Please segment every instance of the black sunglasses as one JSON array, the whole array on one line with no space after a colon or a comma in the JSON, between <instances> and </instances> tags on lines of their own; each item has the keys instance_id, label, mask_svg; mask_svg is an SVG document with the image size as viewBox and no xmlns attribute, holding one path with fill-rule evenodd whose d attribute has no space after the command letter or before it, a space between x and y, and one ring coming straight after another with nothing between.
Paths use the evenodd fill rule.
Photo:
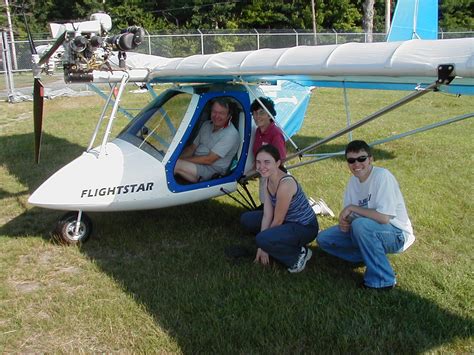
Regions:
<instances>
[{"instance_id":1,"label":"black sunglasses","mask_svg":"<svg viewBox=\"0 0 474 355\"><path fill-rule=\"evenodd\" d=\"M369 156L365 155L364 156L360 156L356 158L348 158L346 159L349 164L354 164L356 161L361 162L361 163L366 161Z\"/></svg>"}]
</instances>

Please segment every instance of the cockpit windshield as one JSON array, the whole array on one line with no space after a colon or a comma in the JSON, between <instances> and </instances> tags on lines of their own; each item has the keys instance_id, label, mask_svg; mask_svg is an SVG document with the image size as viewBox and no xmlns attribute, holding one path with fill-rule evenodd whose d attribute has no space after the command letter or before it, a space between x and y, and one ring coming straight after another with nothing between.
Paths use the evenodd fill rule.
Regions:
<instances>
[{"instance_id":1,"label":"cockpit windshield","mask_svg":"<svg viewBox=\"0 0 474 355\"><path fill-rule=\"evenodd\" d=\"M131 143L155 157L161 161L168 150L180 124L186 113L192 98L192 94L176 91L172 91L161 99L156 100L138 114L136 118L119 134L118 138L125 140Z\"/></svg>"}]
</instances>

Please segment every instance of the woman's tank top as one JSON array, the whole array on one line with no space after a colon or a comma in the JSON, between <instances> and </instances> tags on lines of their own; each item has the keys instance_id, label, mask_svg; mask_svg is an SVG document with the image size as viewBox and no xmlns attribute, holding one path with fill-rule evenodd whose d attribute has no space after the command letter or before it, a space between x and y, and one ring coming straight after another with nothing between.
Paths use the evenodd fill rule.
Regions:
<instances>
[{"instance_id":1,"label":"woman's tank top","mask_svg":"<svg viewBox=\"0 0 474 355\"><path fill-rule=\"evenodd\" d=\"M276 191L278 191L279 184L283 179L290 178L294 179L297 186L297 190L291 199L290 203L284 222L286 223L290 222L305 225L313 225L317 224L316 217L300 185L292 175L288 175L282 177L279 182ZM272 195L268 189L268 179L267 181L267 190L269 194L273 208L275 208L277 198L276 194Z\"/></svg>"}]
</instances>

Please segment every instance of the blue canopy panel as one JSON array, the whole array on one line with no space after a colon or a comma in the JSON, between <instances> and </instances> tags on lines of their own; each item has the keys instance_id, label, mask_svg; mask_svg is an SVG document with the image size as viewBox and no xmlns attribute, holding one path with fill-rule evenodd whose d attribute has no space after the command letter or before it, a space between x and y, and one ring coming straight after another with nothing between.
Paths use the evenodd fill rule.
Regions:
<instances>
[{"instance_id":1,"label":"blue canopy panel","mask_svg":"<svg viewBox=\"0 0 474 355\"><path fill-rule=\"evenodd\" d=\"M286 137L291 137L299 131L303 123L307 107L308 106L311 94L311 87L303 86L289 81L279 80L276 85L260 85L259 88L263 91L265 95L273 100L275 104L275 109L277 113L275 117L278 125L285 133Z\"/></svg>"},{"instance_id":2,"label":"blue canopy panel","mask_svg":"<svg viewBox=\"0 0 474 355\"><path fill-rule=\"evenodd\" d=\"M400 41L414 39L438 39L438 0L399 0L395 9L390 30L387 37L387 42Z\"/></svg>"}]
</instances>

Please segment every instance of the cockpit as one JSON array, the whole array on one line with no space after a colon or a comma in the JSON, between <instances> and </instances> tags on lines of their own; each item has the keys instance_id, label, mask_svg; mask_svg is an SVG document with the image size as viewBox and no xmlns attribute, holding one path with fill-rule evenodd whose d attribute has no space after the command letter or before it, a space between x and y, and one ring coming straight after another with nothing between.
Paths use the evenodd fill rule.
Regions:
<instances>
[{"instance_id":1,"label":"cockpit","mask_svg":"<svg viewBox=\"0 0 474 355\"><path fill-rule=\"evenodd\" d=\"M191 102L193 94L179 91L171 91L160 99L155 100L141 111L136 117L119 135L118 138L125 140L143 150L149 154L162 161L169 150L173 140L177 133L182 121L185 117Z\"/></svg>"},{"instance_id":2,"label":"cockpit","mask_svg":"<svg viewBox=\"0 0 474 355\"><path fill-rule=\"evenodd\" d=\"M190 184L177 179L173 174L173 170L178 159L187 145L192 143L203 123L210 118L211 101L218 97L229 99L232 103L231 122L239 132L239 144L238 151L230 164L226 174L221 174L211 179L223 181L222 178L227 176L234 175L233 180L244 169L246 154L241 154L248 151L249 139L245 139L246 134L250 139L251 123L250 117L246 117L245 107L249 105L248 93L243 91L224 91L209 92L199 87L187 87L168 90L153 101L140 112L123 130L119 135L118 138L126 141L149 154L161 162L166 166L168 184L175 185L177 190L182 186Z\"/></svg>"}]
</instances>

